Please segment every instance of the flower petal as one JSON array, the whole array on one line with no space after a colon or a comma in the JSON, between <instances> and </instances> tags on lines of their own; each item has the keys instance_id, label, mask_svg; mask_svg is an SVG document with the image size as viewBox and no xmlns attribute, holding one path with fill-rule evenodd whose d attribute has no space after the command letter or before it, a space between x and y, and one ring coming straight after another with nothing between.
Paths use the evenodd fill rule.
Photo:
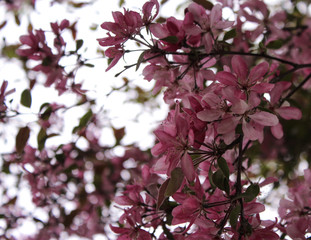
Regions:
<instances>
[{"instance_id":1,"label":"flower petal","mask_svg":"<svg viewBox=\"0 0 311 240\"><path fill-rule=\"evenodd\" d=\"M277 139L281 139L283 136L284 135L282 126L279 122L277 125L271 127L270 129L273 136Z\"/></svg>"},{"instance_id":2,"label":"flower petal","mask_svg":"<svg viewBox=\"0 0 311 240\"><path fill-rule=\"evenodd\" d=\"M232 73L224 71L223 71L216 73L216 80L217 80L221 83L225 84L223 85L232 86L237 86L237 79Z\"/></svg>"},{"instance_id":3,"label":"flower petal","mask_svg":"<svg viewBox=\"0 0 311 240\"><path fill-rule=\"evenodd\" d=\"M278 109L275 110L281 117L287 120L293 119L297 120L301 119L302 115L302 113L300 109L293 107L289 107L290 106L286 107L282 107Z\"/></svg>"},{"instance_id":4,"label":"flower petal","mask_svg":"<svg viewBox=\"0 0 311 240\"><path fill-rule=\"evenodd\" d=\"M257 112L251 115L249 115L250 118L259 124L265 126L274 126L278 124L279 122L279 121L276 115L273 114L268 112L260 111L262 112Z\"/></svg>"},{"instance_id":5,"label":"flower petal","mask_svg":"<svg viewBox=\"0 0 311 240\"><path fill-rule=\"evenodd\" d=\"M248 71L249 73L248 67L245 61L241 56L237 55L233 57L231 61L233 71L237 74L237 76L241 82L241 83L245 83L248 76Z\"/></svg>"},{"instance_id":6,"label":"flower petal","mask_svg":"<svg viewBox=\"0 0 311 240\"><path fill-rule=\"evenodd\" d=\"M202 111L197 113L197 116L200 120L210 122L216 120L221 116L222 113L223 112L217 109L206 109Z\"/></svg>"},{"instance_id":7,"label":"flower petal","mask_svg":"<svg viewBox=\"0 0 311 240\"><path fill-rule=\"evenodd\" d=\"M267 72L269 68L269 64L267 62L263 62L258 65L252 68L249 75L249 79L251 82L255 82L264 76Z\"/></svg>"},{"instance_id":8,"label":"flower petal","mask_svg":"<svg viewBox=\"0 0 311 240\"><path fill-rule=\"evenodd\" d=\"M181 166L184 174L189 182L190 182L194 181L195 177L195 171L191 157L186 153L182 156L181 162Z\"/></svg>"}]
</instances>

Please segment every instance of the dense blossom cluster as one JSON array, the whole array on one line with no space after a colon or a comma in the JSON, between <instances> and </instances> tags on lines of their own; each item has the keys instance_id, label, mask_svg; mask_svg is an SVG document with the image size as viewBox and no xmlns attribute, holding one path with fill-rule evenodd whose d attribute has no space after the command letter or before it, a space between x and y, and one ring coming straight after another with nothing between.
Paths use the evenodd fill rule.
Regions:
<instances>
[{"instance_id":1,"label":"dense blossom cluster","mask_svg":"<svg viewBox=\"0 0 311 240\"><path fill-rule=\"evenodd\" d=\"M292 53L287 51L288 45L298 43L299 34L291 38L286 28L284 11L271 16L265 4L261 0L243 3L236 15L236 21L228 21L222 18L222 4L217 4L208 10L196 3L192 3L186 8L184 19L180 20L170 16L164 23L145 24L141 15L135 11L113 12L115 23L103 23L101 27L115 34L99 40L100 45L111 47L106 50L107 56L113 58L108 70L114 66L126 52L125 43L130 39L150 48L142 53L147 66L143 69L143 75L148 81L155 80L154 94L165 87L164 98L168 104L175 105L175 109L170 111L168 117L154 133L158 141L152 149L152 154L159 159L152 168L153 173L168 175L168 179L162 184L157 195L157 202L156 206L159 210L153 224L162 226L164 232L159 239L280 239L275 232L277 221L262 221L259 214L266 208L255 199L259 191L259 185L249 180L241 180L241 174L247 161L243 156L254 140L263 143L267 126L276 139L281 139L284 134L279 118L299 120L302 116L301 111L287 102L291 83L282 81L279 70L280 64L285 64L290 72L303 68L302 77L310 66L310 62L291 62ZM148 205L150 209L145 209L147 219L151 222L147 212L155 210L151 203L143 203L143 198L137 192L134 199L123 201L115 200L118 204L132 206L125 209L121 223L127 224L126 231L112 226L112 230L120 235L119 239L133 238L140 239L149 239L154 238L139 227L152 227L141 219L142 212L137 219L132 216L137 204ZM253 51L250 46L263 35L262 52ZM149 43L140 33L142 26L146 26L153 38ZM138 186L125 190L122 199L139 190ZM243 27L248 22L256 23L257 27L253 30L244 31ZM293 232L302 237L309 226L307 220L300 234L297 226ZM285 39L288 43L281 46L280 55L273 45ZM173 230L168 226L189 223ZM298 217L294 222L304 221ZM157 13L159 5L154 4ZM150 201L147 194L145 201ZM172 233L167 234L167 227ZM228 218L231 226L227 226ZM287 226L293 227L289 221ZM231 179L234 174L236 181ZM285 199L280 205L285 205ZM228 35L234 32L234 36Z\"/></svg>"},{"instance_id":2,"label":"dense blossom cluster","mask_svg":"<svg viewBox=\"0 0 311 240\"><path fill-rule=\"evenodd\" d=\"M74 77L74 72L66 73L64 67L60 65L60 61L65 55L65 48L66 44L64 40L61 35L61 32L65 29L69 27L69 20L63 20L60 24L56 23L51 23L52 31L55 36L54 41L54 48L53 50L47 45L45 33L43 30L38 30L34 33L31 31L29 31L29 35L25 35L20 37L20 41L24 46L28 46L28 48L22 48L17 50L17 54L28 59L41 62L31 69L34 71L41 72L45 74L47 78L45 84L48 87L55 83L56 87L60 94L66 91L68 78Z\"/></svg>"},{"instance_id":3,"label":"dense blossom cluster","mask_svg":"<svg viewBox=\"0 0 311 240\"><path fill-rule=\"evenodd\" d=\"M263 219L262 214L266 209L261 188L268 186L278 187L278 178L290 179L293 173L274 169L269 171L256 160L263 156L271 159L286 155L288 151L284 150L290 122L302 121L304 117L302 109L293 97L295 93L305 90L308 96L311 80L310 40L311 34L310 17L302 14L295 8L295 12L277 11L272 12L262 0L238 2L220 0L213 3L206 1L193 1L184 11L184 19L172 17L157 20L161 7L157 0L148 0L142 7L140 12L126 9L112 13L113 22L104 22L99 26L108 32L105 37L97 39L109 63L107 71L112 69L127 53L142 51L137 62L124 68L118 75L132 67L138 69L143 65L142 75L145 80L154 82L153 95L163 92L165 102L170 108L167 116L154 131L156 142L150 150L142 151L134 145L123 146L122 141L126 129L111 127L115 140L115 145L105 147L100 140L102 128L100 111L96 113L95 100L90 99L80 83L75 83L75 72L82 66L93 67L79 50L84 40L76 40L75 23L70 24L68 20L50 23L51 31L36 30L29 27L28 34L21 36L16 52L28 72L44 75L44 87L54 86L59 94L73 93L80 99L76 104L67 107L67 103L43 103L37 114L37 121L29 123L17 130L15 152L4 154L2 170L3 174L10 174L10 166L18 166L22 173L16 175L17 182L26 180L29 185L34 205L48 214L42 221L37 216L25 213L24 209L14 208L17 197L4 191L0 216L3 220L0 229L4 239L14 239L11 230L18 227L17 222L27 219L36 222L40 228L36 234L25 239L46 239L46 235L56 239L61 239L69 235L91 238L96 234L107 234L112 231L118 240L134 239L139 240L189 240L201 239L272 240L291 238L297 240L307 239L307 233L311 233L311 170L305 170L303 179L289 181L289 193L279 202L279 218ZM89 109L72 128L73 141L53 147L45 145L50 138L59 137L63 129L63 116L71 109L84 105ZM15 90L7 91L8 81L3 81L0 90L0 123L6 123L9 119L6 97ZM29 88L23 92L20 101L22 105L29 108L31 104L32 79ZM66 30L71 32L77 48L69 50L63 34ZM20 1L13 2L5 1L15 12L22 5ZM63 64L67 57L74 57L76 61L72 68ZM121 215L114 223L111 208L116 208ZM298 155L309 154L311 147L307 145ZM124 152L122 156L116 156L114 150L120 146ZM36 134L37 146L33 146L28 140ZM136 42L137 49L128 49L129 41ZM224 8L231 13L230 21L223 14ZM129 79L123 77L124 85L118 89L129 86ZM310 113L305 124L309 126ZM260 153L254 153L259 149L266 149ZM53 43L48 42L51 35Z\"/></svg>"},{"instance_id":4,"label":"dense blossom cluster","mask_svg":"<svg viewBox=\"0 0 311 240\"><path fill-rule=\"evenodd\" d=\"M306 234L311 232L311 218L310 214L311 192L310 182L311 174L310 168L304 171L304 180L296 180L293 185L289 190L288 199L282 199L278 210L282 221L281 223L284 223L286 227L281 226L280 230L286 233L294 239L304 239Z\"/></svg>"}]
</instances>

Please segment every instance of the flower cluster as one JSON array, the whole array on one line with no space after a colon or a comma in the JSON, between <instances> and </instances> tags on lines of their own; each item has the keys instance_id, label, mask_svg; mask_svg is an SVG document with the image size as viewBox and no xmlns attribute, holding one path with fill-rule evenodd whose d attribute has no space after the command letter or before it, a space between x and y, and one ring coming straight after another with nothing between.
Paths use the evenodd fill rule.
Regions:
<instances>
[{"instance_id":1,"label":"flower cluster","mask_svg":"<svg viewBox=\"0 0 311 240\"><path fill-rule=\"evenodd\" d=\"M54 41L54 47L53 49L47 45L45 33L43 30L37 30L33 33L30 29L28 35L24 35L20 37L20 41L22 44L22 46L27 46L27 48L23 47L17 50L17 54L23 57L39 62L39 64L32 68L32 70L44 73L47 77L45 84L45 86L50 86L54 83L56 88L59 92L60 95L65 92L68 86L66 86L68 78L72 77L68 72L67 74L63 66L59 63L61 59L65 56L65 48L66 44L64 40L61 35L63 30L69 27L69 20L63 20L60 24L56 23L51 23L52 32L55 36Z\"/></svg>"},{"instance_id":2,"label":"flower cluster","mask_svg":"<svg viewBox=\"0 0 311 240\"><path fill-rule=\"evenodd\" d=\"M281 121L293 119L298 120L302 117L301 111L290 104L289 99L296 90L289 90L293 85L287 81L283 81L279 69L284 66L288 69L283 76L300 69L310 68L310 63L302 65L282 58L271 56L280 43L289 36L282 23L285 15L280 11L271 16L265 3L259 1L242 3L234 21L225 20L222 15L224 5L216 4L208 9L197 3L191 3L185 10L184 19L180 20L170 17L163 23L144 22L146 4L143 8L143 16L136 12L124 10L124 14L117 12L113 13L114 23L109 22L103 23L102 27L115 35L99 39L100 46L108 47L106 54L112 61L107 70L111 69L130 50L126 50L125 41L133 40L146 47L135 66L139 67L143 62L147 63L142 73L147 81L155 80L154 94L165 88L164 101L172 107L167 117L155 131L156 143L151 152L157 159L151 170L152 174L166 175L167 179L161 185L157 193L156 209L148 203L154 196L139 185L128 186L127 190L115 200L119 205L130 206L125 208L123 218L118 222L125 228L112 226L112 230L123 238L151 239L156 237L145 229L152 227L144 223L142 215L152 213L155 230L159 225L157 219L161 219L164 232L158 239L280 239L276 233L277 221L261 221L260 214L266 208L257 199L261 186L273 182L268 179L260 184L252 181L248 178L242 180L242 172L247 173L251 161L245 154L255 141L263 143L268 129L276 140L284 136ZM255 41L264 36L259 52L251 51ZM140 32L144 26L151 37L149 42ZM245 30L246 22L253 22L256 26L254 30ZM155 6L158 12L156 1L147 2L150 9ZM299 88L308 80L306 78ZM289 219L283 214L283 219Z\"/></svg>"},{"instance_id":3,"label":"flower cluster","mask_svg":"<svg viewBox=\"0 0 311 240\"><path fill-rule=\"evenodd\" d=\"M281 222L280 230L288 235L294 239L305 239L306 233L311 233L311 182L311 173L310 169L304 170L304 179L295 181L292 187L290 187L288 194L287 199L281 199L278 211L282 221Z\"/></svg>"},{"instance_id":4,"label":"flower cluster","mask_svg":"<svg viewBox=\"0 0 311 240\"><path fill-rule=\"evenodd\" d=\"M266 199L262 189L269 184L278 187L277 179L290 178L298 161L292 159L310 155L309 126L310 114L303 112L310 109L309 89L311 81L310 40L311 36L310 17L301 13L297 6L291 11L270 9L262 0L244 1L216 0L214 5L208 1L193 1L185 8L183 19L172 16L167 18L159 17L160 5L167 1L147 0L139 12L126 9L112 13L113 21L100 24L108 35L97 39L99 48L104 47L104 54L109 64L106 71L110 70L126 55L141 52L136 62L126 66L118 75L132 68L141 69L141 76L149 82L154 82L153 95L163 94L164 101L169 107L168 115L154 131L155 142L152 148L143 151L134 145L125 145L126 128L115 129L113 120L106 116L107 109L96 105L97 101L90 92L83 90L84 85L75 81L76 72L81 66L94 67L82 52L83 40L76 38L78 24L65 21L50 23L51 31L35 30L30 23L28 34L20 37L20 45L7 45L2 52L9 58L18 57L23 62L24 70L32 74L29 86L21 95L20 103L25 107L31 107L31 90L43 76L45 88L53 87L61 94L75 93L79 98L75 104L68 105L64 102L43 103L37 113L30 113L37 119L21 126L16 136L14 153L5 153L1 163L0 182L10 174L15 176L17 186L24 181L28 183L34 205L47 213L45 218L38 218L32 213L25 214L14 204L19 198L14 186L10 189L0 185L4 203L0 213L0 218L5 217L0 232L6 239L11 237L10 232L27 218L39 225L36 234L24 239L44 239L48 236L58 239L71 235L90 238L97 234L109 235L112 230L118 240L133 239L141 240L166 239L186 240L245 239L306 239L311 229L310 170L304 170L304 179L288 182L289 190L288 197L280 201L279 210L280 219L263 220ZM0 90L0 124L23 113L12 103L8 109L7 95L15 90L7 91L8 81L3 81ZM14 11L17 25L22 1L7 1L3 3ZM115 139L114 144L106 146L101 131L109 127ZM138 103L151 99L151 95L135 85ZM88 108L78 121L72 119L71 110L82 106ZM125 76L122 86L114 88L107 96L114 90L131 91L134 84ZM72 122L72 139L61 143L57 141ZM121 215L117 222L111 222L111 207L116 207ZM77 8L92 3L69 1L70 6ZM72 49L64 34L69 31L76 49ZM52 0L50 5L66 1ZM273 162L278 158L282 164ZM0 26L4 29L6 20ZM9 108L13 114L6 114ZM32 141L35 134L37 142Z\"/></svg>"}]
</instances>

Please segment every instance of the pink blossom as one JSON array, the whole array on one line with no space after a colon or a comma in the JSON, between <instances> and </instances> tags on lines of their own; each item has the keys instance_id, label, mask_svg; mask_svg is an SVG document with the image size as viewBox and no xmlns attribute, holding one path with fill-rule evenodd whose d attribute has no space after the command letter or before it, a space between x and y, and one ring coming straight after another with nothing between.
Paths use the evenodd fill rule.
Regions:
<instances>
[{"instance_id":1,"label":"pink blossom","mask_svg":"<svg viewBox=\"0 0 311 240\"><path fill-rule=\"evenodd\" d=\"M112 60L109 65L107 69L105 70L107 71L109 70L117 64L117 63L122 57L124 53L124 52L120 45L116 45L116 46L108 48L109 49L105 50L105 55L111 59L113 59Z\"/></svg>"},{"instance_id":2,"label":"pink blossom","mask_svg":"<svg viewBox=\"0 0 311 240\"><path fill-rule=\"evenodd\" d=\"M311 185L309 179L310 181L311 172L309 168L304 171L305 179L297 182L294 186L289 189L288 199L281 199L278 211L281 218L283 222L287 227L281 230L286 232L288 235L294 239L305 239L305 234L311 230L311 208L310 210L311 202L311 193L310 189Z\"/></svg>"},{"instance_id":3,"label":"pink blossom","mask_svg":"<svg viewBox=\"0 0 311 240\"><path fill-rule=\"evenodd\" d=\"M152 149L152 153L154 156L158 156L162 154L166 155L165 161L160 163L167 165L167 174L170 176L171 171L181 164L182 169L186 177L189 181L193 181L195 177L195 172L192 160L187 151L194 143L194 134L192 129L190 128L189 119L185 118L185 114L180 113L179 109L179 105L177 104L175 111L171 111L166 121L161 128L154 131L155 135L159 141ZM163 165L159 168L162 169Z\"/></svg>"},{"instance_id":4,"label":"pink blossom","mask_svg":"<svg viewBox=\"0 0 311 240\"><path fill-rule=\"evenodd\" d=\"M116 36L112 36L108 32L108 37L104 38L96 39L98 40L100 45L103 46L107 46L118 45L123 43L133 36L138 33L143 25L143 22L140 14L134 11L124 10L124 14L118 11L112 13L114 20L114 22L105 22L100 26L104 29L114 34Z\"/></svg>"},{"instance_id":5,"label":"pink blossom","mask_svg":"<svg viewBox=\"0 0 311 240\"><path fill-rule=\"evenodd\" d=\"M69 76L65 71L63 65L62 67L59 63L64 54L64 49L66 44L60 34L69 24L68 20L63 20L59 26L57 23L51 23L51 26L55 35L54 44L56 50L55 54L53 51L47 44L44 30L37 30L33 33L32 31L27 32L30 34L21 36L20 38L21 44L27 47L23 47L16 50L17 54L23 57L36 61L40 61L40 63L31 69L34 71L38 71L46 74L47 78L44 86L50 86L55 82L56 88L61 95L67 88L66 84Z\"/></svg>"},{"instance_id":6,"label":"pink blossom","mask_svg":"<svg viewBox=\"0 0 311 240\"><path fill-rule=\"evenodd\" d=\"M185 36L185 33L183 29L182 21L178 20L174 17L170 17L166 20L166 24L158 24L158 23L150 25L150 30L152 34L156 37L160 39L160 40L164 45L163 49L167 50L168 51L175 51L180 48L183 40Z\"/></svg>"},{"instance_id":7,"label":"pink blossom","mask_svg":"<svg viewBox=\"0 0 311 240\"><path fill-rule=\"evenodd\" d=\"M227 86L234 86L244 91L247 95L251 90L259 94L267 93L273 88L273 84L268 83L264 82L264 76L268 73L269 69L269 65L267 62L263 62L254 67L250 71L244 59L240 56L236 55L231 59L232 68L235 74L225 71L218 72L216 75L216 79L220 82Z\"/></svg>"},{"instance_id":8,"label":"pink blossom","mask_svg":"<svg viewBox=\"0 0 311 240\"><path fill-rule=\"evenodd\" d=\"M147 25L151 23L156 17L158 15L160 6L157 0L150 0L144 4L142 8L143 16L143 21L145 25ZM155 8L156 11L154 15L152 15L152 10Z\"/></svg>"}]
</instances>

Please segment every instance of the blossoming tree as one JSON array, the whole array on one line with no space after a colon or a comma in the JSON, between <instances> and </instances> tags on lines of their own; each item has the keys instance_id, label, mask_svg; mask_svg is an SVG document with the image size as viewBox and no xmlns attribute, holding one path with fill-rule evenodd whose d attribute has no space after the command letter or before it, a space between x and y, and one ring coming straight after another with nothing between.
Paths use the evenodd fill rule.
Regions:
<instances>
[{"instance_id":1,"label":"blossoming tree","mask_svg":"<svg viewBox=\"0 0 311 240\"><path fill-rule=\"evenodd\" d=\"M50 30L35 29L29 24L28 33L19 37L19 44L2 46L3 58L17 58L29 78L28 87L21 93L20 104L27 108L31 108L34 88L40 84L49 89L56 89L59 95L72 94L78 101L73 105L55 102L42 103L33 122L21 121L23 125L16 131L14 150L3 153L1 180L14 175L17 189L26 181L31 191L33 204L47 214L45 219L39 218L17 204L18 194L9 194L8 188L2 187L2 198L0 234L5 239L14 239L14 232L23 221L35 221L39 231L26 239L60 239L74 235L92 239L96 234L121 240L182 239L307 239L311 230L311 182L310 159L311 59L311 26L310 7L307 2L284 2L274 8L259 0L247 1L220 0L212 2L201 0L187 2L182 19L160 17L160 3L156 0L150 0L141 5L139 11L126 9L112 12L113 22L98 23L107 35L97 38L100 51L108 60L107 72L116 71L116 76L123 76L123 86L110 90L114 92L135 90L137 94L136 102L144 104L161 93L169 109L167 116L154 131L155 143L151 149L143 150L136 145L124 145L125 128L111 128L116 143L104 146L100 140L102 128L101 115L96 99L92 99L82 83L76 81L77 72L84 68L91 73L94 66L82 51L84 40L75 38L78 32L77 23L65 20L50 23ZM14 85L3 79L0 94L2 135L6 133L5 126L15 125L13 121L23 115L18 106L10 105L10 98L14 93ZM62 127L57 127L66 115L62 113L84 106L87 111L80 116L77 124L71 127L72 141L49 145L48 141L62 134ZM286 194L279 192L278 215L263 219L262 214L269 203L262 190L269 186L271 193L287 186ZM125 74L131 69L142 70L141 78L153 83L152 96L130 82ZM2 5L15 14L15 20L18 25L21 1L3 1ZM136 59L122 70L115 70L122 60L136 52L140 52ZM93 2L53 1L78 8ZM113 219L113 208L118 209L119 219ZM72 40L65 40L66 31L72 34ZM116 154L115 149L122 147L124 155ZM65 203L74 205L69 211ZM37 1L31 1L32 7L36 7ZM31 140L32 135L36 137L35 144ZM67 46L73 43L75 47L71 49ZM70 60L75 64L65 65ZM7 21L0 25L4 29ZM85 144L78 144L82 138Z\"/></svg>"}]
</instances>

